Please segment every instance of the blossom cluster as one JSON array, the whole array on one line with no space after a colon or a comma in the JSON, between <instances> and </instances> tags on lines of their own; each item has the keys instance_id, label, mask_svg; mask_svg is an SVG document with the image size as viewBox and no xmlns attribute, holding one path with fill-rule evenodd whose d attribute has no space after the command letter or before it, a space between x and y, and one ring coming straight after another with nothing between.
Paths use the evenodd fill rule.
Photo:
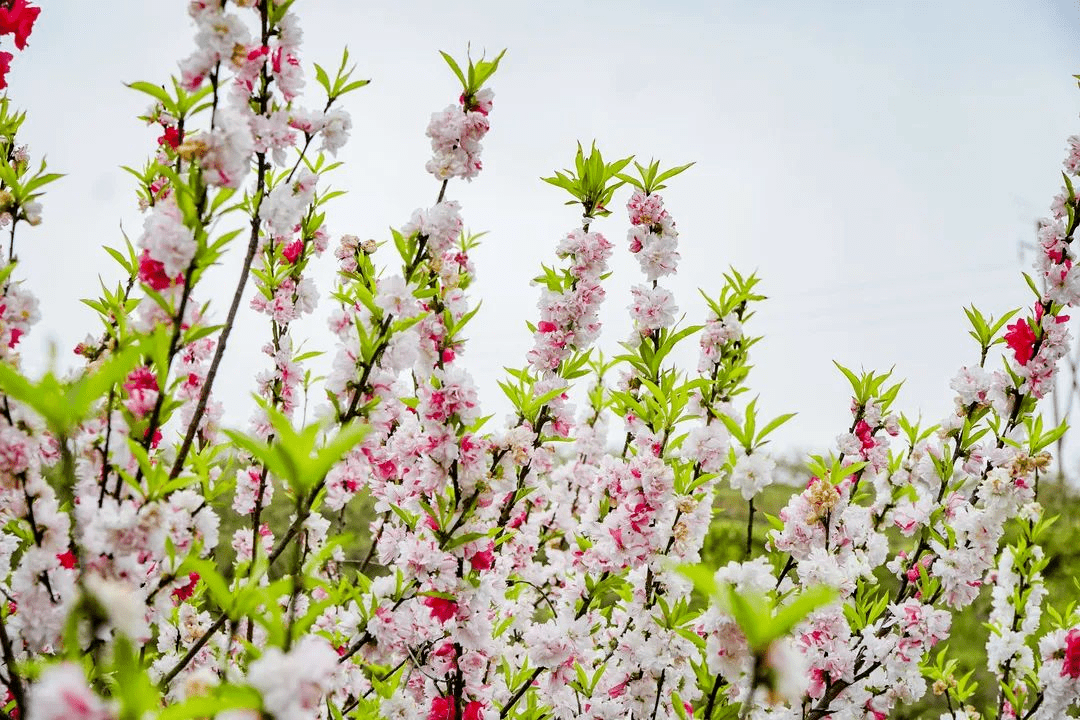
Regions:
<instances>
[{"instance_id":1,"label":"blossom cluster","mask_svg":"<svg viewBox=\"0 0 1080 720\"><path fill-rule=\"evenodd\" d=\"M600 331L599 308L606 295L599 278L606 272L613 245L600 234L583 229L576 229L565 236L558 246L558 256L569 259L568 282L546 286L539 301L540 317L534 333L534 346L528 356L529 364L539 372L553 372L577 349L587 348L598 336Z\"/></svg>"},{"instance_id":2,"label":"blossom cluster","mask_svg":"<svg viewBox=\"0 0 1080 720\"><path fill-rule=\"evenodd\" d=\"M451 105L442 111L432 114L426 133L430 139L433 155L426 165L426 170L440 180L452 178L462 178L470 181L478 175L482 168L480 157L482 150L481 142L489 130L488 115L493 105L493 92L489 89L483 89L467 102L464 93L458 105Z\"/></svg>"}]
</instances>

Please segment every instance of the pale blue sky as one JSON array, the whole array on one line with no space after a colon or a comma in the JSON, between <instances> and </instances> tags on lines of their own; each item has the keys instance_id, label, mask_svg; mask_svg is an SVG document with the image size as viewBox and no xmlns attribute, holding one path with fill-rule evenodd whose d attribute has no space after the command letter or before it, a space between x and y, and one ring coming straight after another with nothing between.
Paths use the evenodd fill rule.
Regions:
<instances>
[{"instance_id":1,"label":"pale blue sky","mask_svg":"<svg viewBox=\"0 0 1080 720\"><path fill-rule=\"evenodd\" d=\"M703 314L696 287L715 290L727 265L760 272L769 299L749 328L767 339L755 348L752 385L767 413L799 410L781 440L822 451L847 425L848 393L832 359L853 367L888 368L908 379L898 407L937 420L949 405L948 381L960 365L978 360L964 327L963 305L973 302L992 313L1029 302L1016 252L1055 193L1067 135L1080 132L1080 93L1074 80L1080 9L1075 2L952 2L484 3L297 2L307 37L305 62L333 63L346 42L370 86L348 98L355 126L335 183L351 192L330 209L330 230L383 239L417 207L433 203L437 183L424 173L427 117L455 99L459 90L436 52L509 48L492 86L497 93L481 176L470 185L452 184L448 196L462 201L468 226L490 232L476 258L484 307L471 334L470 363L490 409L505 410L495 383L504 365L520 365L531 342L522 322L535 316L536 289L526 284L578 217L540 177L570 163L576 140L597 140L606 154L698 163L666 193L681 233L683 272L673 286L690 322ZM65 361L92 316L77 300L96 294L98 273L114 284L118 277L99 244L118 241L121 222L133 240L142 228L130 182L117 166L142 163L156 136L135 119L147 103L121 83L138 79L162 82L192 46L185 2L120 0L109 4L46 2L28 50L17 57L10 79L12 99L31 113L25 132L33 154L68 175L45 199L44 225L21 236L22 273L42 299L44 320L27 342L27 362L42 367L48 338L57 340ZM628 332L628 287L641 277L625 249L626 218L620 211L598 226L619 248L607 304L606 350ZM219 384L223 399L244 406L265 325L234 335L225 370L240 380ZM231 293L237 260L210 277ZM332 280L332 257L324 258L317 283L325 293ZM307 327L321 345L325 302ZM235 426L246 422L247 409L230 417Z\"/></svg>"}]
</instances>

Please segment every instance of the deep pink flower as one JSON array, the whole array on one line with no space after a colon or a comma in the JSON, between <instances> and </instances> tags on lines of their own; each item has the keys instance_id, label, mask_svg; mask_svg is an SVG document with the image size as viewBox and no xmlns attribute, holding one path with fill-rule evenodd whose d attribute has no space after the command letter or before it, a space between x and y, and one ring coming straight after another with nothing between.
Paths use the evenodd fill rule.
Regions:
<instances>
[{"instance_id":1,"label":"deep pink flower","mask_svg":"<svg viewBox=\"0 0 1080 720\"><path fill-rule=\"evenodd\" d=\"M178 129L174 126L167 126L164 126L163 135L158 138L159 145L167 145L171 148L174 149L178 148L181 143L181 141Z\"/></svg>"},{"instance_id":2,"label":"deep pink flower","mask_svg":"<svg viewBox=\"0 0 1080 720\"><path fill-rule=\"evenodd\" d=\"M130 392L137 390L158 390L157 376L149 367L141 366L133 370L128 376L123 385L124 389Z\"/></svg>"},{"instance_id":3,"label":"deep pink flower","mask_svg":"<svg viewBox=\"0 0 1080 720\"><path fill-rule=\"evenodd\" d=\"M445 622L454 617L457 611L457 605L454 601L439 597L431 596L427 596L422 603L430 609L431 616L441 622Z\"/></svg>"},{"instance_id":4,"label":"deep pink flower","mask_svg":"<svg viewBox=\"0 0 1080 720\"><path fill-rule=\"evenodd\" d=\"M14 34L16 47L21 50L25 48L27 40L32 31L33 25L40 13L40 8L29 5L25 0L14 0L9 8L0 5L0 35Z\"/></svg>"},{"instance_id":5,"label":"deep pink flower","mask_svg":"<svg viewBox=\"0 0 1080 720\"><path fill-rule=\"evenodd\" d=\"M440 696L432 699L431 708L426 720L455 720L456 713L453 698L449 696Z\"/></svg>"},{"instance_id":6,"label":"deep pink flower","mask_svg":"<svg viewBox=\"0 0 1080 720\"><path fill-rule=\"evenodd\" d=\"M1007 326L1008 331L1005 335L1005 340L1009 348L1013 350L1016 361L1021 365L1026 365L1034 354L1035 334L1028 319L1022 319L1011 325Z\"/></svg>"},{"instance_id":7,"label":"deep pink flower","mask_svg":"<svg viewBox=\"0 0 1080 720\"><path fill-rule=\"evenodd\" d=\"M473 570L482 571L490 569L494 565L493 544L487 548L474 554L469 560Z\"/></svg>"},{"instance_id":8,"label":"deep pink flower","mask_svg":"<svg viewBox=\"0 0 1080 720\"><path fill-rule=\"evenodd\" d=\"M172 596L178 601L183 601L187 600L192 596L200 578L199 573L193 572L188 575L188 584L177 588L172 591Z\"/></svg>"},{"instance_id":9,"label":"deep pink flower","mask_svg":"<svg viewBox=\"0 0 1080 720\"><path fill-rule=\"evenodd\" d=\"M874 448L875 442L872 436L872 431L866 420L859 420L855 428L855 434L860 441L864 450Z\"/></svg>"},{"instance_id":10,"label":"deep pink flower","mask_svg":"<svg viewBox=\"0 0 1080 720\"><path fill-rule=\"evenodd\" d=\"M155 429L153 434L151 437L151 447L156 449L162 438L162 433L160 427ZM149 428L147 428L143 435L144 440L148 436L149 432Z\"/></svg>"},{"instance_id":11,"label":"deep pink flower","mask_svg":"<svg viewBox=\"0 0 1080 720\"><path fill-rule=\"evenodd\" d=\"M1072 628L1065 637L1065 655L1061 675L1075 679L1080 678L1080 628Z\"/></svg>"},{"instance_id":12,"label":"deep pink flower","mask_svg":"<svg viewBox=\"0 0 1080 720\"><path fill-rule=\"evenodd\" d=\"M184 278L182 274L173 279L166 274L163 263L150 257L149 250L144 250L140 258L139 273L140 280L155 291L160 291L174 284L184 285Z\"/></svg>"},{"instance_id":13,"label":"deep pink flower","mask_svg":"<svg viewBox=\"0 0 1080 720\"><path fill-rule=\"evenodd\" d=\"M479 701L472 701L467 703L463 712L463 720L482 720L483 714L483 704Z\"/></svg>"},{"instance_id":14,"label":"deep pink flower","mask_svg":"<svg viewBox=\"0 0 1080 720\"><path fill-rule=\"evenodd\" d=\"M296 264L297 261L303 250L303 240L298 239L293 242L285 246L282 250L283 257L291 264Z\"/></svg>"},{"instance_id":15,"label":"deep pink flower","mask_svg":"<svg viewBox=\"0 0 1080 720\"><path fill-rule=\"evenodd\" d=\"M1045 313L1045 310L1041 302L1037 302L1034 307L1035 317L1036 324L1040 324ZM1055 315L1054 318L1056 323L1060 324L1068 321L1070 317L1066 315Z\"/></svg>"},{"instance_id":16,"label":"deep pink flower","mask_svg":"<svg viewBox=\"0 0 1080 720\"><path fill-rule=\"evenodd\" d=\"M4 89L7 88L6 74L10 71L10 64L13 58L13 54L6 52L0 52L0 89Z\"/></svg>"},{"instance_id":17,"label":"deep pink flower","mask_svg":"<svg viewBox=\"0 0 1080 720\"><path fill-rule=\"evenodd\" d=\"M70 549L63 553L57 554L57 559L63 568L70 569L74 569L76 563L76 559L73 551Z\"/></svg>"}]
</instances>

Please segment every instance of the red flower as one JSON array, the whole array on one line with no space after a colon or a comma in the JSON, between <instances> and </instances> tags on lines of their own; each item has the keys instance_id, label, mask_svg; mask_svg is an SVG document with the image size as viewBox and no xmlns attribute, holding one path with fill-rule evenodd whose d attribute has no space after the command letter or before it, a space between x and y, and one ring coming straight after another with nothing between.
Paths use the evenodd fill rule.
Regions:
<instances>
[{"instance_id":1,"label":"red flower","mask_svg":"<svg viewBox=\"0 0 1080 720\"><path fill-rule=\"evenodd\" d=\"M185 585L174 589L171 594L178 601L184 601L188 599L192 596L200 578L199 573L193 572L188 575L189 582Z\"/></svg>"},{"instance_id":2,"label":"red flower","mask_svg":"<svg viewBox=\"0 0 1080 720\"><path fill-rule=\"evenodd\" d=\"M282 256L291 264L295 264L302 252L303 248L303 241L299 239L282 248Z\"/></svg>"},{"instance_id":3,"label":"red flower","mask_svg":"<svg viewBox=\"0 0 1080 720\"><path fill-rule=\"evenodd\" d=\"M178 129L174 126L164 126L164 134L158 138L157 142L161 145L167 145L174 150L180 146L181 141Z\"/></svg>"},{"instance_id":4,"label":"red flower","mask_svg":"<svg viewBox=\"0 0 1080 720\"><path fill-rule=\"evenodd\" d=\"M469 561L473 569L479 571L489 570L494 564L493 549L493 544L487 548L474 554Z\"/></svg>"},{"instance_id":5,"label":"red flower","mask_svg":"<svg viewBox=\"0 0 1080 720\"><path fill-rule=\"evenodd\" d=\"M67 551L56 556L62 567L68 569L74 569L76 563L76 559L73 551L69 549Z\"/></svg>"},{"instance_id":6,"label":"red flower","mask_svg":"<svg viewBox=\"0 0 1080 720\"><path fill-rule=\"evenodd\" d=\"M1065 640L1066 645L1064 661L1062 669L1061 676L1067 676L1074 679L1080 678L1080 628L1073 628L1067 634Z\"/></svg>"},{"instance_id":7,"label":"red flower","mask_svg":"<svg viewBox=\"0 0 1080 720\"><path fill-rule=\"evenodd\" d=\"M21 50L25 48L27 40L32 31L33 25L40 13L40 8L31 6L24 0L14 0L9 8L0 5L0 35L14 34L16 47Z\"/></svg>"},{"instance_id":8,"label":"red flower","mask_svg":"<svg viewBox=\"0 0 1080 720\"><path fill-rule=\"evenodd\" d=\"M155 428L154 432L151 438L151 447L156 449L162 438L162 433L160 428ZM149 428L147 428L143 434L144 440L149 434Z\"/></svg>"},{"instance_id":9,"label":"red flower","mask_svg":"<svg viewBox=\"0 0 1080 720\"><path fill-rule=\"evenodd\" d=\"M6 52L0 52L0 89L4 89L7 88L6 75L10 69L10 64L13 58L13 54Z\"/></svg>"},{"instance_id":10,"label":"red flower","mask_svg":"<svg viewBox=\"0 0 1080 720\"><path fill-rule=\"evenodd\" d=\"M854 434L858 437L864 450L874 448L875 442L872 436L872 431L868 423L864 420L859 420L856 426Z\"/></svg>"},{"instance_id":11,"label":"red flower","mask_svg":"<svg viewBox=\"0 0 1080 720\"><path fill-rule=\"evenodd\" d=\"M159 291L171 286L174 282L165 272L163 263L152 258L148 250L144 250L140 258L139 273L140 280L154 290ZM184 285L184 277L182 273L175 277L175 284Z\"/></svg>"},{"instance_id":12,"label":"red flower","mask_svg":"<svg viewBox=\"0 0 1080 720\"><path fill-rule=\"evenodd\" d=\"M140 366L130 372L123 384L124 389L130 392L137 390L151 390L155 391L159 390L156 373L148 367L144 366Z\"/></svg>"},{"instance_id":13,"label":"red flower","mask_svg":"<svg viewBox=\"0 0 1080 720\"><path fill-rule=\"evenodd\" d=\"M1005 340L1009 348L1013 350L1016 361L1021 365L1026 365L1034 354L1035 334L1030 322L1026 319L1022 319L1011 325L1007 326L1008 331L1005 335Z\"/></svg>"},{"instance_id":14,"label":"red flower","mask_svg":"<svg viewBox=\"0 0 1080 720\"><path fill-rule=\"evenodd\" d=\"M463 720L482 720L483 714L483 704L479 701L472 701L467 703L463 712Z\"/></svg>"},{"instance_id":15,"label":"red flower","mask_svg":"<svg viewBox=\"0 0 1080 720\"><path fill-rule=\"evenodd\" d=\"M430 609L431 617L438 619L441 622L445 622L455 616L457 609L457 604L453 601L438 597L432 596L428 596L424 598L423 604Z\"/></svg>"},{"instance_id":16,"label":"red flower","mask_svg":"<svg viewBox=\"0 0 1080 720\"><path fill-rule=\"evenodd\" d=\"M456 650L453 644L449 642L445 642L440 647L436 649L435 654L437 657L444 658L448 658L452 665L456 658Z\"/></svg>"},{"instance_id":17,"label":"red flower","mask_svg":"<svg viewBox=\"0 0 1080 720\"><path fill-rule=\"evenodd\" d=\"M431 708L426 720L455 720L455 707L453 698L449 696L440 696L432 699Z\"/></svg>"},{"instance_id":18,"label":"red flower","mask_svg":"<svg viewBox=\"0 0 1080 720\"><path fill-rule=\"evenodd\" d=\"M1045 311L1042 303L1035 303L1035 318L1037 324L1041 324ZM1056 323L1060 324L1068 321L1071 317L1064 315L1053 315L1054 319Z\"/></svg>"}]
</instances>

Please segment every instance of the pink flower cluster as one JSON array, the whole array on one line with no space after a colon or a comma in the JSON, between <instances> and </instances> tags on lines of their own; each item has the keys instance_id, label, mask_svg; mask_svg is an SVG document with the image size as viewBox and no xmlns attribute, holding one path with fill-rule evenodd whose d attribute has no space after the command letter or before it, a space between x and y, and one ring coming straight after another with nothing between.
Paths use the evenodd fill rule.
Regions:
<instances>
[{"instance_id":1,"label":"pink flower cluster","mask_svg":"<svg viewBox=\"0 0 1080 720\"><path fill-rule=\"evenodd\" d=\"M664 209L662 197L655 193L647 194L636 189L627 204L631 226L628 232L629 249L639 262L642 271L651 285L634 285L631 290L633 299L629 309L635 329L640 335L647 335L672 326L678 309L670 291L657 285L657 278L676 273L679 256L677 251L678 237L674 221L668 212Z\"/></svg>"},{"instance_id":2,"label":"pink flower cluster","mask_svg":"<svg viewBox=\"0 0 1080 720\"><path fill-rule=\"evenodd\" d=\"M426 164L426 170L441 181L456 177L470 181L477 176L482 168L480 157L482 149L481 141L489 130L488 115L491 109L493 94L490 89L483 89L476 94L470 107L464 107L464 96L460 105L451 105L442 111L433 114L427 128L427 135L431 140L433 156Z\"/></svg>"},{"instance_id":3,"label":"pink flower cluster","mask_svg":"<svg viewBox=\"0 0 1080 720\"><path fill-rule=\"evenodd\" d=\"M677 251L678 237L674 221L663 206L663 198L658 194L654 193L647 195L637 189L628 202L627 206L632 226L628 233L629 247L641 266L642 271L650 282L664 276L675 274L680 257Z\"/></svg>"},{"instance_id":4,"label":"pink flower cluster","mask_svg":"<svg viewBox=\"0 0 1080 720\"><path fill-rule=\"evenodd\" d=\"M528 352L528 361L533 368L542 373L553 372L576 349L585 349L598 337L600 330L599 309L606 295L599 278L607 269L613 246L599 233L578 229L568 233L559 244L557 251L559 257L567 259L570 263L567 272L569 279L558 292L548 287L543 290L539 303L540 317L534 333L534 348Z\"/></svg>"},{"instance_id":5,"label":"pink flower cluster","mask_svg":"<svg viewBox=\"0 0 1080 720\"><path fill-rule=\"evenodd\" d=\"M41 318L36 297L24 288L21 282L9 282L5 284L4 290L0 298L0 358L10 362L16 359L20 341Z\"/></svg>"}]
</instances>

